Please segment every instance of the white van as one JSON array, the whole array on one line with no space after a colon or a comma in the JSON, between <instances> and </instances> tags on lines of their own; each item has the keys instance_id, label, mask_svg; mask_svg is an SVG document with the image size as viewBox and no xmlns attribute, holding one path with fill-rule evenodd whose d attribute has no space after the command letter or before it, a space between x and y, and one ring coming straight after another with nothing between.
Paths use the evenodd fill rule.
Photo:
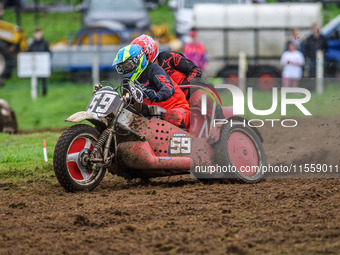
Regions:
<instances>
[{"instance_id":1,"label":"white van","mask_svg":"<svg viewBox=\"0 0 340 255\"><path fill-rule=\"evenodd\" d=\"M111 24L113 30L128 29L150 29L150 20L144 0L84 0L82 6L80 7L83 12L83 25L86 27L95 26L99 26Z\"/></svg>"},{"instance_id":2,"label":"white van","mask_svg":"<svg viewBox=\"0 0 340 255\"><path fill-rule=\"evenodd\" d=\"M175 28L176 36L184 42L188 42L190 39L188 34L193 27L193 6L196 4L206 3L208 4L215 3L238 4L249 4L253 2L250 0L170 0L168 6L174 11L175 21Z\"/></svg>"}]
</instances>

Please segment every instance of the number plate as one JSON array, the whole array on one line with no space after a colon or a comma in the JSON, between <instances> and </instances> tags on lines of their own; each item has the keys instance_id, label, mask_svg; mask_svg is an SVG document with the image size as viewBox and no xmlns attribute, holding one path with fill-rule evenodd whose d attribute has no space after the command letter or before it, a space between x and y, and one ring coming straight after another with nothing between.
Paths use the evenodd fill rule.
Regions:
<instances>
[{"instance_id":1,"label":"number plate","mask_svg":"<svg viewBox=\"0 0 340 255\"><path fill-rule=\"evenodd\" d=\"M114 113L115 114L118 110L120 105L123 103L122 100L117 92L112 90L112 88L108 87L106 87L101 89L93 96L86 109L86 111L97 113L99 117L105 117L109 115L110 113Z\"/></svg>"},{"instance_id":2,"label":"number plate","mask_svg":"<svg viewBox=\"0 0 340 255\"><path fill-rule=\"evenodd\" d=\"M169 151L169 155L187 155L191 154L191 150L192 138L190 137L182 137L176 136L178 137L171 137L170 140Z\"/></svg>"}]
</instances>

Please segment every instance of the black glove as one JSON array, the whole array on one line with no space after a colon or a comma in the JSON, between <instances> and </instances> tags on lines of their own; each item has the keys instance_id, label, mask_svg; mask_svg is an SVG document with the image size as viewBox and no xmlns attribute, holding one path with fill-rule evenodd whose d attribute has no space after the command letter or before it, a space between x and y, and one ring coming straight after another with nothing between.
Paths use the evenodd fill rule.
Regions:
<instances>
[{"instance_id":1,"label":"black glove","mask_svg":"<svg viewBox=\"0 0 340 255\"><path fill-rule=\"evenodd\" d=\"M148 99L152 102L158 102L160 101L160 97L159 96L154 90L150 89L149 89L145 91L145 95L146 94Z\"/></svg>"}]
</instances>

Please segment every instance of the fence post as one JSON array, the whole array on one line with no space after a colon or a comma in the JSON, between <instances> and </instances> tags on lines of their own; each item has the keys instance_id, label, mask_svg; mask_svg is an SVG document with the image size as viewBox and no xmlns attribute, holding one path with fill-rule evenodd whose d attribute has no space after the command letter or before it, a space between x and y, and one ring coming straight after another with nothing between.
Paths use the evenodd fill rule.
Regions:
<instances>
[{"instance_id":1,"label":"fence post","mask_svg":"<svg viewBox=\"0 0 340 255\"><path fill-rule=\"evenodd\" d=\"M93 86L94 86L99 83L100 79L99 74L100 76L99 65L99 55L97 51L95 52L94 53L92 59L92 78Z\"/></svg>"},{"instance_id":2,"label":"fence post","mask_svg":"<svg viewBox=\"0 0 340 255\"><path fill-rule=\"evenodd\" d=\"M34 101L35 100L38 98L38 80L36 66L36 55L33 51L32 56L32 67L31 84L31 97Z\"/></svg>"},{"instance_id":3,"label":"fence post","mask_svg":"<svg viewBox=\"0 0 340 255\"><path fill-rule=\"evenodd\" d=\"M317 94L321 94L323 93L324 81L324 53L322 50L318 50L316 53L316 90Z\"/></svg>"},{"instance_id":4,"label":"fence post","mask_svg":"<svg viewBox=\"0 0 340 255\"><path fill-rule=\"evenodd\" d=\"M246 90L246 75L247 67L246 52L244 51L240 51L239 53L238 70L238 83L241 90L244 91Z\"/></svg>"}]
</instances>

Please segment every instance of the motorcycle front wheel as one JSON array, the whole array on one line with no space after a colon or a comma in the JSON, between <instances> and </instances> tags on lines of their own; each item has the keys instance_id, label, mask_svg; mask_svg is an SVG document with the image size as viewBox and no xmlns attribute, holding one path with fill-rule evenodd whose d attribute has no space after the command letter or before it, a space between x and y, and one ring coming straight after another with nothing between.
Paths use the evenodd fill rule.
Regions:
<instances>
[{"instance_id":1,"label":"motorcycle front wheel","mask_svg":"<svg viewBox=\"0 0 340 255\"><path fill-rule=\"evenodd\" d=\"M104 176L107 168L100 168L94 171L92 163L87 160L90 156L90 154L98 140L100 133L94 128L90 126L82 124L77 124L65 130L58 140L55 147L53 159L53 165L55 174L59 182L65 190L72 192L86 190L93 190L100 183Z\"/></svg>"}]
</instances>

